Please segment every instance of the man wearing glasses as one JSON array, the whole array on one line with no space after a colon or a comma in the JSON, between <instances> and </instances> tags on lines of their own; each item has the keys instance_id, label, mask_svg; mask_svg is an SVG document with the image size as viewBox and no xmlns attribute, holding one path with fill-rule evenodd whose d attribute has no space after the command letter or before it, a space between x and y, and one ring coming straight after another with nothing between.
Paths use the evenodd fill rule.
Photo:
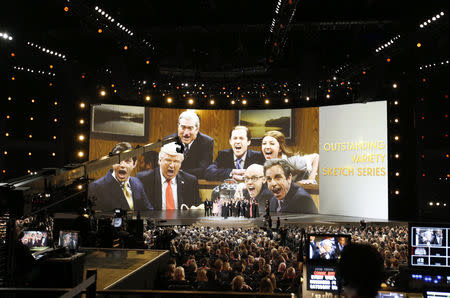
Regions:
<instances>
[{"instance_id":1,"label":"man wearing glasses","mask_svg":"<svg viewBox=\"0 0 450 298\"><path fill-rule=\"evenodd\" d=\"M199 179L203 178L205 169L212 163L213 157L214 140L210 137L200 132L199 133L200 120L197 114L192 111L188 110L181 113L178 119L178 132L167 136L166 138L178 136L184 147L184 158L181 169L186 172L197 177Z\"/></svg>"},{"instance_id":2,"label":"man wearing glasses","mask_svg":"<svg viewBox=\"0 0 450 298\"><path fill-rule=\"evenodd\" d=\"M264 176L264 169L262 165L256 164L251 164L247 169L244 175L245 186L246 188L243 192L244 198L248 199L250 203L250 207L249 210L251 218L259 217L259 205L264 206L266 200L269 199L270 200L273 195L272 194L267 187Z\"/></svg>"}]
</instances>

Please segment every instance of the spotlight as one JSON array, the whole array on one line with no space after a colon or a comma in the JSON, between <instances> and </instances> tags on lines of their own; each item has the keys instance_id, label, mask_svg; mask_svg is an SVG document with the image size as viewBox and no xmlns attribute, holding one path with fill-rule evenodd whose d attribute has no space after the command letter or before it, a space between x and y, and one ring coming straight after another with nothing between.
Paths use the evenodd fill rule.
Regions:
<instances>
[{"instance_id":1,"label":"spotlight","mask_svg":"<svg viewBox=\"0 0 450 298\"><path fill-rule=\"evenodd\" d=\"M399 86L395 83L391 86L393 86L393 88L397 88Z\"/></svg>"},{"instance_id":2,"label":"spotlight","mask_svg":"<svg viewBox=\"0 0 450 298\"><path fill-rule=\"evenodd\" d=\"M100 96L104 97L106 95L106 91L105 90L101 90L100 92Z\"/></svg>"},{"instance_id":3,"label":"spotlight","mask_svg":"<svg viewBox=\"0 0 450 298\"><path fill-rule=\"evenodd\" d=\"M270 103L269 99L265 99L265 103L266 105Z\"/></svg>"},{"instance_id":4,"label":"spotlight","mask_svg":"<svg viewBox=\"0 0 450 298\"><path fill-rule=\"evenodd\" d=\"M330 94L326 94L326 98L329 99L330 98Z\"/></svg>"},{"instance_id":5,"label":"spotlight","mask_svg":"<svg viewBox=\"0 0 450 298\"><path fill-rule=\"evenodd\" d=\"M85 107L85 103L81 102L83 103L80 103L80 108L84 109Z\"/></svg>"},{"instance_id":6,"label":"spotlight","mask_svg":"<svg viewBox=\"0 0 450 298\"><path fill-rule=\"evenodd\" d=\"M416 44L416 45L419 49L422 45L420 42Z\"/></svg>"},{"instance_id":7,"label":"spotlight","mask_svg":"<svg viewBox=\"0 0 450 298\"><path fill-rule=\"evenodd\" d=\"M396 171L395 176L399 177L397 176L400 176L400 174L401 173L397 172Z\"/></svg>"},{"instance_id":8,"label":"spotlight","mask_svg":"<svg viewBox=\"0 0 450 298\"><path fill-rule=\"evenodd\" d=\"M399 121L398 117L397 119L396 117L394 120L395 123L398 123Z\"/></svg>"},{"instance_id":9,"label":"spotlight","mask_svg":"<svg viewBox=\"0 0 450 298\"><path fill-rule=\"evenodd\" d=\"M52 156L56 156L56 153L54 152L52 152Z\"/></svg>"},{"instance_id":10,"label":"spotlight","mask_svg":"<svg viewBox=\"0 0 450 298\"><path fill-rule=\"evenodd\" d=\"M82 134L81 133L78 137L79 141L84 141L85 140L85 136Z\"/></svg>"},{"instance_id":11,"label":"spotlight","mask_svg":"<svg viewBox=\"0 0 450 298\"><path fill-rule=\"evenodd\" d=\"M191 105L195 102L194 101L193 99L189 99L188 102L189 105Z\"/></svg>"},{"instance_id":12,"label":"spotlight","mask_svg":"<svg viewBox=\"0 0 450 298\"><path fill-rule=\"evenodd\" d=\"M310 99L309 95L307 98L306 96L306 101L309 101Z\"/></svg>"},{"instance_id":13,"label":"spotlight","mask_svg":"<svg viewBox=\"0 0 450 298\"><path fill-rule=\"evenodd\" d=\"M212 98L210 101L210 105L214 105L215 103L215 102Z\"/></svg>"},{"instance_id":14,"label":"spotlight","mask_svg":"<svg viewBox=\"0 0 450 298\"><path fill-rule=\"evenodd\" d=\"M54 105L57 106L58 104L58 102L56 101L54 101Z\"/></svg>"},{"instance_id":15,"label":"spotlight","mask_svg":"<svg viewBox=\"0 0 450 298\"><path fill-rule=\"evenodd\" d=\"M232 100L231 103L233 105L235 105L235 100Z\"/></svg>"},{"instance_id":16,"label":"spotlight","mask_svg":"<svg viewBox=\"0 0 450 298\"><path fill-rule=\"evenodd\" d=\"M126 44L124 47L124 50L128 50L128 46Z\"/></svg>"},{"instance_id":17,"label":"spotlight","mask_svg":"<svg viewBox=\"0 0 450 298\"><path fill-rule=\"evenodd\" d=\"M80 184L78 186L77 184L77 189L80 190L82 190L83 186L84 185Z\"/></svg>"},{"instance_id":18,"label":"spotlight","mask_svg":"<svg viewBox=\"0 0 450 298\"><path fill-rule=\"evenodd\" d=\"M167 103L172 103L172 101L173 101L171 97L168 97L167 99Z\"/></svg>"},{"instance_id":19,"label":"spotlight","mask_svg":"<svg viewBox=\"0 0 450 298\"><path fill-rule=\"evenodd\" d=\"M399 190L396 190L395 193L397 195L399 195L400 191L399 193Z\"/></svg>"},{"instance_id":20,"label":"spotlight","mask_svg":"<svg viewBox=\"0 0 450 298\"><path fill-rule=\"evenodd\" d=\"M288 97L287 99L286 97L284 100L285 103L288 103L289 101Z\"/></svg>"},{"instance_id":21,"label":"spotlight","mask_svg":"<svg viewBox=\"0 0 450 298\"><path fill-rule=\"evenodd\" d=\"M146 101L150 101L151 99L151 98L148 94L145 98Z\"/></svg>"},{"instance_id":22,"label":"spotlight","mask_svg":"<svg viewBox=\"0 0 450 298\"><path fill-rule=\"evenodd\" d=\"M100 28L98 30L99 35L100 34L104 31Z\"/></svg>"},{"instance_id":23,"label":"spotlight","mask_svg":"<svg viewBox=\"0 0 450 298\"><path fill-rule=\"evenodd\" d=\"M79 155L77 156L81 158L84 157L84 151L80 151L82 150L78 151L77 155Z\"/></svg>"},{"instance_id":24,"label":"spotlight","mask_svg":"<svg viewBox=\"0 0 450 298\"><path fill-rule=\"evenodd\" d=\"M397 101L398 100L394 101L394 105L398 105L400 103Z\"/></svg>"},{"instance_id":25,"label":"spotlight","mask_svg":"<svg viewBox=\"0 0 450 298\"><path fill-rule=\"evenodd\" d=\"M243 99L245 100L242 100L242 104L245 105L247 104L247 100Z\"/></svg>"},{"instance_id":26,"label":"spotlight","mask_svg":"<svg viewBox=\"0 0 450 298\"><path fill-rule=\"evenodd\" d=\"M394 156L397 160L400 156L398 153L394 155Z\"/></svg>"},{"instance_id":27,"label":"spotlight","mask_svg":"<svg viewBox=\"0 0 450 298\"><path fill-rule=\"evenodd\" d=\"M79 122L79 124L84 124L85 123L84 119L80 119Z\"/></svg>"},{"instance_id":28,"label":"spotlight","mask_svg":"<svg viewBox=\"0 0 450 298\"><path fill-rule=\"evenodd\" d=\"M395 135L394 140L398 141L399 140L399 136L396 136Z\"/></svg>"}]
</instances>

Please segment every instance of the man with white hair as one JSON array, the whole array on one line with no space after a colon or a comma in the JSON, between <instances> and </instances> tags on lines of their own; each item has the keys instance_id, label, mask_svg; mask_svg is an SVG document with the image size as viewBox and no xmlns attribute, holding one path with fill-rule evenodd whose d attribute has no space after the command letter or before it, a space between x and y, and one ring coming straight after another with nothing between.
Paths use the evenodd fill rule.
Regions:
<instances>
[{"instance_id":1,"label":"man with white hair","mask_svg":"<svg viewBox=\"0 0 450 298\"><path fill-rule=\"evenodd\" d=\"M144 187L145 192L155 210L169 210L180 209L183 204L188 207L197 206L201 203L198 186L198 182L196 177L192 175L180 170L184 158L183 154L177 152L178 145L174 143L168 143L162 147L159 156L159 167L147 171L139 172L136 177L140 179Z\"/></svg>"},{"instance_id":2,"label":"man with white hair","mask_svg":"<svg viewBox=\"0 0 450 298\"><path fill-rule=\"evenodd\" d=\"M188 110L180 113L178 120L178 132L165 137L164 139L178 136L184 147L184 160L181 167L182 170L197 177L199 179L203 178L205 169L212 163L213 157L214 139L200 132L199 133L200 120L197 114L193 110Z\"/></svg>"}]
</instances>

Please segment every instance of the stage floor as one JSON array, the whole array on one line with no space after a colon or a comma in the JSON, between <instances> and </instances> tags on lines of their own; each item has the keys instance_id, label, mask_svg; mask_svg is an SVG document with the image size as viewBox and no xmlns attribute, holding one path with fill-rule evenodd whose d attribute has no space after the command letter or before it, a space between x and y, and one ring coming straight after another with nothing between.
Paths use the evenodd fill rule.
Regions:
<instances>
[{"instance_id":1,"label":"stage floor","mask_svg":"<svg viewBox=\"0 0 450 298\"><path fill-rule=\"evenodd\" d=\"M264 226L264 213L260 213L258 218L249 219L242 217L230 217L226 218L219 216L204 216L204 209L195 209L193 210L181 210L159 211L153 211L141 212L140 216L143 218L148 218L154 221L157 226L187 225L200 224L207 222L212 226L238 226L243 223L261 227ZM306 224L357 224L361 221L362 217L356 217L336 215L312 214L277 213L276 213L277 212L270 212L274 227L279 216L282 225L293 224L305 225ZM384 219L368 218L363 219L368 223L378 223L405 224L405 222L392 221ZM101 215L108 215L104 213Z\"/></svg>"}]
</instances>

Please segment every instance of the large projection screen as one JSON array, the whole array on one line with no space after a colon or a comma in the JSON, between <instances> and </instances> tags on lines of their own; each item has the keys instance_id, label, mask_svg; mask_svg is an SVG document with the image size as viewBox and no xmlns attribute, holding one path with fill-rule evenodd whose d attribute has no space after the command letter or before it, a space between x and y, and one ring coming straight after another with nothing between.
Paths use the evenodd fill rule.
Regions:
<instances>
[{"instance_id":1,"label":"large projection screen","mask_svg":"<svg viewBox=\"0 0 450 298\"><path fill-rule=\"evenodd\" d=\"M388 177L387 120L386 101L381 101L362 104L355 104L323 107L319 107L319 124L320 130L319 139L320 169L320 213L383 219L388 219Z\"/></svg>"}]
</instances>

